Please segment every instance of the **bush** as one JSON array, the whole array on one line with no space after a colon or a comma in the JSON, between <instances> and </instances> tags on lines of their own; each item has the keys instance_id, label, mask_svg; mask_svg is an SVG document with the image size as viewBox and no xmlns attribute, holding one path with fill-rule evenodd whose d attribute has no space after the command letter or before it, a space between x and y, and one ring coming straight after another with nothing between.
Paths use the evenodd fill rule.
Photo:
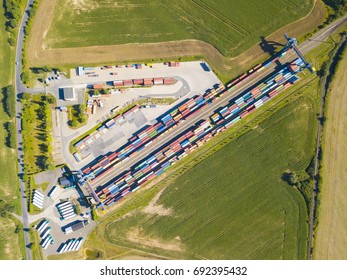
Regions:
<instances>
[{"instance_id":1,"label":"bush","mask_svg":"<svg viewBox=\"0 0 347 280\"><path fill-rule=\"evenodd\" d=\"M25 84L28 84L30 80L30 76L28 72L27 71L23 71L21 75L22 82Z\"/></svg>"},{"instance_id":2,"label":"bush","mask_svg":"<svg viewBox=\"0 0 347 280\"><path fill-rule=\"evenodd\" d=\"M31 94L26 92L27 93L23 93L22 98L23 99L27 101L31 100Z\"/></svg>"},{"instance_id":3,"label":"bush","mask_svg":"<svg viewBox=\"0 0 347 280\"><path fill-rule=\"evenodd\" d=\"M9 46L10 45L11 46L15 46L15 39L11 37L8 39Z\"/></svg>"},{"instance_id":4,"label":"bush","mask_svg":"<svg viewBox=\"0 0 347 280\"><path fill-rule=\"evenodd\" d=\"M14 123L12 122L8 122L4 125L8 135L6 139L6 145L10 148L16 148L16 128Z\"/></svg>"}]
</instances>

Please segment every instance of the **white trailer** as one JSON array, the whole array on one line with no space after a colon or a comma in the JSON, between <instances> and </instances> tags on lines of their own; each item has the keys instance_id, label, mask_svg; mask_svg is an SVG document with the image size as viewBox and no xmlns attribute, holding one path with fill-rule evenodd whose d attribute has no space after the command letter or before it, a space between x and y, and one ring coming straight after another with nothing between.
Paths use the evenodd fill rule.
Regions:
<instances>
[{"instance_id":1,"label":"white trailer","mask_svg":"<svg viewBox=\"0 0 347 280\"><path fill-rule=\"evenodd\" d=\"M77 242L76 238L74 241L68 249L68 252L72 251L73 248Z\"/></svg>"},{"instance_id":2,"label":"white trailer","mask_svg":"<svg viewBox=\"0 0 347 280\"><path fill-rule=\"evenodd\" d=\"M56 205L57 208L58 206L58 208L68 204L72 204L68 201L64 202L61 203Z\"/></svg>"},{"instance_id":3,"label":"white trailer","mask_svg":"<svg viewBox=\"0 0 347 280\"><path fill-rule=\"evenodd\" d=\"M34 192L34 197L36 195L41 197L44 198L44 195L38 191L36 189Z\"/></svg>"},{"instance_id":4,"label":"white trailer","mask_svg":"<svg viewBox=\"0 0 347 280\"><path fill-rule=\"evenodd\" d=\"M47 243L46 245L42 247L43 249L43 250L47 249L50 244L51 243Z\"/></svg>"},{"instance_id":5,"label":"white trailer","mask_svg":"<svg viewBox=\"0 0 347 280\"><path fill-rule=\"evenodd\" d=\"M63 248L62 246L58 253L60 254L63 253L68 244L65 243L63 246Z\"/></svg>"},{"instance_id":6,"label":"white trailer","mask_svg":"<svg viewBox=\"0 0 347 280\"><path fill-rule=\"evenodd\" d=\"M68 207L66 208L57 210L61 213L65 211L66 213L66 211L70 211L74 209L72 207Z\"/></svg>"},{"instance_id":7,"label":"white trailer","mask_svg":"<svg viewBox=\"0 0 347 280\"><path fill-rule=\"evenodd\" d=\"M65 252L63 253L67 252L67 250L71 242L72 244L73 240L69 240L71 241L67 241L66 244L68 246L65 247L63 252Z\"/></svg>"},{"instance_id":8,"label":"white trailer","mask_svg":"<svg viewBox=\"0 0 347 280\"><path fill-rule=\"evenodd\" d=\"M43 209L43 205L38 203L39 202L34 201L33 204L34 205L40 209Z\"/></svg>"},{"instance_id":9,"label":"white trailer","mask_svg":"<svg viewBox=\"0 0 347 280\"><path fill-rule=\"evenodd\" d=\"M45 239L46 238L51 230L51 227L49 227L44 231L46 232L42 233L42 237L40 238Z\"/></svg>"},{"instance_id":10,"label":"white trailer","mask_svg":"<svg viewBox=\"0 0 347 280\"><path fill-rule=\"evenodd\" d=\"M52 242L48 242L42 247L44 250L48 248L48 247L51 243Z\"/></svg>"},{"instance_id":11,"label":"white trailer","mask_svg":"<svg viewBox=\"0 0 347 280\"><path fill-rule=\"evenodd\" d=\"M80 238L80 241L76 249L74 250L77 251L78 251L82 245L83 241L84 241L83 238Z\"/></svg>"},{"instance_id":12,"label":"white trailer","mask_svg":"<svg viewBox=\"0 0 347 280\"><path fill-rule=\"evenodd\" d=\"M61 212L59 213L63 216L65 216L71 213L74 213L74 210L72 209L68 209L63 212Z\"/></svg>"},{"instance_id":13,"label":"white trailer","mask_svg":"<svg viewBox=\"0 0 347 280\"><path fill-rule=\"evenodd\" d=\"M36 228L39 232L41 228L47 223L49 223L49 221L44 219L43 221L42 219L42 221Z\"/></svg>"},{"instance_id":14,"label":"white trailer","mask_svg":"<svg viewBox=\"0 0 347 280\"><path fill-rule=\"evenodd\" d=\"M34 195L33 198L33 200L37 199L36 200L44 201L44 198L40 196Z\"/></svg>"},{"instance_id":15,"label":"white trailer","mask_svg":"<svg viewBox=\"0 0 347 280\"><path fill-rule=\"evenodd\" d=\"M73 207L70 205L65 205L61 207L58 207L58 211L60 211L71 208Z\"/></svg>"},{"instance_id":16,"label":"white trailer","mask_svg":"<svg viewBox=\"0 0 347 280\"><path fill-rule=\"evenodd\" d=\"M66 247L65 251L69 251L69 250L74 242L75 242L75 239L71 239L71 240L68 244L67 249Z\"/></svg>"},{"instance_id":17,"label":"white trailer","mask_svg":"<svg viewBox=\"0 0 347 280\"><path fill-rule=\"evenodd\" d=\"M48 194L48 198L49 197L53 198L56 193L58 189L58 187L57 186L53 186L53 187Z\"/></svg>"},{"instance_id":18,"label":"white trailer","mask_svg":"<svg viewBox=\"0 0 347 280\"><path fill-rule=\"evenodd\" d=\"M75 213L71 213L62 217L65 221L66 220L74 217L77 215Z\"/></svg>"},{"instance_id":19,"label":"white trailer","mask_svg":"<svg viewBox=\"0 0 347 280\"><path fill-rule=\"evenodd\" d=\"M80 242L79 238L74 245L73 244L72 251L75 251L78 246Z\"/></svg>"},{"instance_id":20,"label":"white trailer","mask_svg":"<svg viewBox=\"0 0 347 280\"><path fill-rule=\"evenodd\" d=\"M47 236L45 240L44 238L42 245L40 246L44 247L45 247L45 246L48 242L48 245L51 241L52 236L50 234L48 237Z\"/></svg>"},{"instance_id":21,"label":"white trailer","mask_svg":"<svg viewBox=\"0 0 347 280\"><path fill-rule=\"evenodd\" d=\"M39 231L40 234L42 234L47 227L48 227L49 223L48 221Z\"/></svg>"},{"instance_id":22,"label":"white trailer","mask_svg":"<svg viewBox=\"0 0 347 280\"><path fill-rule=\"evenodd\" d=\"M66 216L72 213L74 213L74 210L72 209L70 209L63 212L61 212L59 213L63 216Z\"/></svg>"},{"instance_id":23,"label":"white trailer","mask_svg":"<svg viewBox=\"0 0 347 280\"><path fill-rule=\"evenodd\" d=\"M41 200L36 199L38 198L34 198L32 202L34 203L34 202L40 205L43 205L44 202Z\"/></svg>"}]
</instances>

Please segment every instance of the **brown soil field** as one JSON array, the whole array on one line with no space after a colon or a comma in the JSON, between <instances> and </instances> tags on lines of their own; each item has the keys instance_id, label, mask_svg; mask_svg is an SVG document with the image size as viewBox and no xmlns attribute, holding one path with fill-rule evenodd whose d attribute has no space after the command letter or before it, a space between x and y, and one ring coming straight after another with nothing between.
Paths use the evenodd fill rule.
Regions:
<instances>
[{"instance_id":1,"label":"brown soil field","mask_svg":"<svg viewBox=\"0 0 347 280\"><path fill-rule=\"evenodd\" d=\"M347 70L347 54L345 54L343 59L340 63L336 77L333 83L329 94L326 125L324 135L323 164L323 183L321 197L321 202L318 228L315 243L314 259L347 259L347 217L346 213L347 209L347 163L346 159L347 155L347 108L345 105L347 102L347 79L345 74Z\"/></svg>"},{"instance_id":2,"label":"brown soil field","mask_svg":"<svg viewBox=\"0 0 347 280\"><path fill-rule=\"evenodd\" d=\"M173 59L181 57L202 56L210 63L213 68L223 76L232 76L246 70L253 65L265 59L268 55L259 45L255 45L239 56L232 58L225 57L213 46L205 42L196 40L173 41L160 43L132 44L72 48L49 49L45 47L45 38L50 26L57 0L42 0L34 21L32 31L28 42L26 55L30 66L37 66L52 65L50 66L104 63L131 61L149 61L152 59L169 58ZM305 17L278 30L266 38L267 41L272 42L284 43L283 33L286 32L291 36L299 38L312 31L323 22L326 16L326 12L325 7L321 0L317 0L311 12Z\"/></svg>"}]
</instances>

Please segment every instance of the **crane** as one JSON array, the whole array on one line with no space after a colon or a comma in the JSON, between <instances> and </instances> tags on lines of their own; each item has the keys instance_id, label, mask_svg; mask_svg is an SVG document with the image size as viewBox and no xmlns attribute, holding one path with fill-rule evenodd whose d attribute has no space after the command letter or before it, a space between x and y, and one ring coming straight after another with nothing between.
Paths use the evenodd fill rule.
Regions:
<instances>
[{"instance_id":1,"label":"crane","mask_svg":"<svg viewBox=\"0 0 347 280\"><path fill-rule=\"evenodd\" d=\"M297 47L296 44L297 44L297 40L296 38L292 38L288 37L286 33L284 33L284 37L286 38L287 42L285 45L284 49L288 49L292 48L296 53L300 59L304 62L306 68L312 73L314 73L314 69L310 63L308 63Z\"/></svg>"},{"instance_id":2,"label":"crane","mask_svg":"<svg viewBox=\"0 0 347 280\"><path fill-rule=\"evenodd\" d=\"M94 199L101 207L103 211L103 213L106 213L106 209L105 209L104 205L98 196L95 192L93 188L90 183L90 179L91 180L95 178L95 175L91 173L91 174L86 175L80 170L78 170L76 175L78 179L78 183L81 188L83 187L87 190L89 194L91 194Z\"/></svg>"}]
</instances>

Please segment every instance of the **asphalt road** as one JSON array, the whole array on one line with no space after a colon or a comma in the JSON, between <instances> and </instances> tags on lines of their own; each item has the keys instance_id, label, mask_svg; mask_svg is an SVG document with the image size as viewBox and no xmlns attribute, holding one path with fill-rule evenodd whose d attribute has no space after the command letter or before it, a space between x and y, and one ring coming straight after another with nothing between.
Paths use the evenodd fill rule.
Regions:
<instances>
[{"instance_id":1,"label":"asphalt road","mask_svg":"<svg viewBox=\"0 0 347 280\"><path fill-rule=\"evenodd\" d=\"M246 89L271 73L273 69L269 68L249 79L246 83L241 86L232 94L226 94L216 102L212 104L205 110L200 112L192 118L168 133L146 149L137 154L125 162L118 164L116 169L102 178L94 180L93 186L103 185L113 178L143 159L152 152L180 133L187 129L198 121L205 118L209 115L216 109L226 103L234 96L236 96ZM25 185L21 178L24 171L22 163L23 150L21 128L21 119L20 119L22 112L20 100L17 98L16 104L16 122L18 150L18 172L20 176L19 182L21 194L22 218L25 231L24 232L27 259L32 259L30 247L30 237L27 230L29 226L28 219L26 194L25 193ZM17 97L22 93L24 92L35 93L43 92L43 89L30 89L24 86L21 80L21 72L22 66L21 61L24 38L24 29L28 16L26 11L30 11L30 6L33 2L33 0L29 0L27 4L26 10L23 15L19 30L16 51L15 84ZM299 47L303 54L318 46L323 41L329 37L335 30L347 21L347 15L346 15L323 29L310 39L302 43ZM286 56L287 62L295 57L292 53Z\"/></svg>"},{"instance_id":2,"label":"asphalt road","mask_svg":"<svg viewBox=\"0 0 347 280\"><path fill-rule=\"evenodd\" d=\"M112 171L101 177L95 178L91 183L94 188L105 185L120 174L129 169L138 162L143 160L160 147L199 121L205 119L213 113L218 108L224 105L224 106L233 98L239 95L247 89L260 81L274 71L274 68L267 68L261 72L256 74L247 80L247 82L238 87L232 94L227 93L218 100L211 104L202 111L198 113L193 117L189 118L186 122L180 124L174 129L159 137L158 140L150 145L145 149L132 156L126 161L121 162L114 167ZM346 16L328 26L317 33L313 37L299 45L299 50L304 54L315 48L325 40L338 28L347 21L347 16ZM291 61L297 56L292 52L286 55L281 61L283 63Z\"/></svg>"},{"instance_id":3,"label":"asphalt road","mask_svg":"<svg viewBox=\"0 0 347 280\"><path fill-rule=\"evenodd\" d=\"M32 258L30 246L30 236L28 231L29 225L27 207L26 190L25 185L22 179L22 175L24 174L23 159L23 140L21 132L21 118L22 112L21 103L19 98L19 94L25 92L35 92L35 90L29 89L24 86L21 81L21 76L20 76L22 67L21 62L23 44L24 36L24 27L28 18L27 12L24 12L19 28L18 39L17 37L16 56L15 79L16 96L17 94L16 103L16 118L17 140L18 164L19 184L21 197L22 215L22 219L24 230L24 234L26 250L26 259L31 260ZM26 11L30 9L30 6L33 2L33 0L29 0L26 7Z\"/></svg>"}]
</instances>

